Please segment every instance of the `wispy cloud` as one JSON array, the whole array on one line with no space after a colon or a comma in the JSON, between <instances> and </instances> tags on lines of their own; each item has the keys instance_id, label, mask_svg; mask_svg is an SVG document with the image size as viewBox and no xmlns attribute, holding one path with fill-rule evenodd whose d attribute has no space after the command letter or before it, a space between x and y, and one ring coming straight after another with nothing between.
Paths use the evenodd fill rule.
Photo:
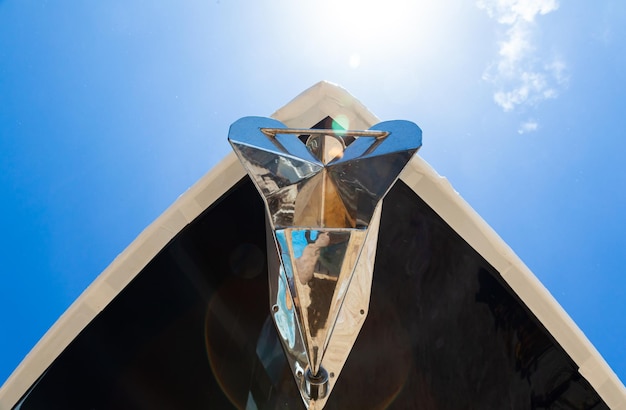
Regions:
<instances>
[{"instance_id":1,"label":"wispy cloud","mask_svg":"<svg viewBox=\"0 0 626 410\"><path fill-rule=\"evenodd\" d=\"M536 17L550 13L558 9L559 5L558 0L478 0L477 5L480 9L484 9L490 17L507 28L499 44L499 57L488 67L482 78L495 85L494 101L506 111L510 111L521 105L534 105L540 101L557 97L560 89L567 83L566 63L555 55L542 60L538 55L540 54L534 39L537 29Z\"/></svg>"},{"instance_id":2,"label":"wispy cloud","mask_svg":"<svg viewBox=\"0 0 626 410\"><path fill-rule=\"evenodd\" d=\"M529 121L524 122L521 124L519 130L518 128L518 132L521 136L521 134L533 132L537 130L539 126L539 125L536 121L532 120L527 120Z\"/></svg>"}]
</instances>

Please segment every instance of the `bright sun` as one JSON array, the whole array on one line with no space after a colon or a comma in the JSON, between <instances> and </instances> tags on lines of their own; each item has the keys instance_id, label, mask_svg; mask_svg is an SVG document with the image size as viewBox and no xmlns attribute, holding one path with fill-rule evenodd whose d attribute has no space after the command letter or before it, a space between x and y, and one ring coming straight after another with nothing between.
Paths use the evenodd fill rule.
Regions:
<instances>
[{"instance_id":1,"label":"bright sun","mask_svg":"<svg viewBox=\"0 0 626 410\"><path fill-rule=\"evenodd\" d=\"M442 32L440 25L444 22L446 13L443 5L433 0L424 1L396 0L377 1L373 0L347 0L341 1L325 0L315 3L314 9L307 11L315 16L315 21L324 22L320 26L323 32L320 40L344 54L349 67L358 68L365 58L392 58L396 55L409 53L421 55L431 55L436 39Z\"/></svg>"}]
</instances>

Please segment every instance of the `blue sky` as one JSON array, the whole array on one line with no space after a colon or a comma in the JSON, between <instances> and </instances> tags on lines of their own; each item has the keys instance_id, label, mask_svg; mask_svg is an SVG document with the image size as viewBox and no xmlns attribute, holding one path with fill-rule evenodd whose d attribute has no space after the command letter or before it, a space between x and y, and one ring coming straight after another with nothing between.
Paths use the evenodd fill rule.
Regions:
<instances>
[{"instance_id":1,"label":"blue sky","mask_svg":"<svg viewBox=\"0 0 626 410\"><path fill-rule=\"evenodd\" d=\"M545 0L348 1L186 1L110 0L105 2L25 0L0 0L0 384L69 305L122 250L172 202L230 151L226 139L229 124L246 115L268 115L318 80L329 80L345 87L383 120L400 119L415 121L424 131L421 154L513 248L577 323L622 380L626 381L626 176L623 157L626 150L626 5L623 1Z\"/></svg>"}]
</instances>

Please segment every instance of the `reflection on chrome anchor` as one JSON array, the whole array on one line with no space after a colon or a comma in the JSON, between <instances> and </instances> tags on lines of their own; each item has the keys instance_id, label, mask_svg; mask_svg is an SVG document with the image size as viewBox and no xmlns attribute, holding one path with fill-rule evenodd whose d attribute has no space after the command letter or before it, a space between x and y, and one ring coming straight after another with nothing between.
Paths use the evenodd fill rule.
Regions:
<instances>
[{"instance_id":1,"label":"reflection on chrome anchor","mask_svg":"<svg viewBox=\"0 0 626 410\"><path fill-rule=\"evenodd\" d=\"M285 353L304 402L308 409L322 409L328 398L362 326L368 309L382 203L382 199L421 144L421 130L413 123L406 121L383 121L367 131L289 129L276 120L259 117L245 117L234 123L229 131L229 140L235 152L265 201L268 225L268 269L272 316Z\"/></svg>"}]
</instances>

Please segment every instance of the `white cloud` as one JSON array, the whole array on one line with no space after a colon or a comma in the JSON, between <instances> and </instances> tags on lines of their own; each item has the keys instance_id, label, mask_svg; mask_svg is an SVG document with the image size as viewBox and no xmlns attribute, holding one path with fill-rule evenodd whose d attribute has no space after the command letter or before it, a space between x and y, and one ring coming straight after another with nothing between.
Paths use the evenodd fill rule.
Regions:
<instances>
[{"instance_id":1,"label":"white cloud","mask_svg":"<svg viewBox=\"0 0 626 410\"><path fill-rule=\"evenodd\" d=\"M488 68L482 78L495 86L494 101L506 111L510 111L521 105L534 105L543 100L558 97L559 89L567 84L567 68L565 62L555 56L550 58L551 62L546 64L541 62L537 55L538 51L534 41L536 30L535 18L539 15L544 15L559 9L558 0L477 0L477 6L487 12L489 16L501 24L507 26L505 33L499 44L499 56Z\"/></svg>"},{"instance_id":2,"label":"white cloud","mask_svg":"<svg viewBox=\"0 0 626 410\"><path fill-rule=\"evenodd\" d=\"M536 131L538 129L539 125L536 121L532 120L528 120L520 125L520 129L519 127L518 132L520 135L522 134Z\"/></svg>"},{"instance_id":3,"label":"white cloud","mask_svg":"<svg viewBox=\"0 0 626 410\"><path fill-rule=\"evenodd\" d=\"M537 14L545 15L559 8L558 0L478 0L476 5L480 8L486 10L490 17L497 19L498 22L504 24L512 24L521 19L532 23Z\"/></svg>"}]
</instances>

